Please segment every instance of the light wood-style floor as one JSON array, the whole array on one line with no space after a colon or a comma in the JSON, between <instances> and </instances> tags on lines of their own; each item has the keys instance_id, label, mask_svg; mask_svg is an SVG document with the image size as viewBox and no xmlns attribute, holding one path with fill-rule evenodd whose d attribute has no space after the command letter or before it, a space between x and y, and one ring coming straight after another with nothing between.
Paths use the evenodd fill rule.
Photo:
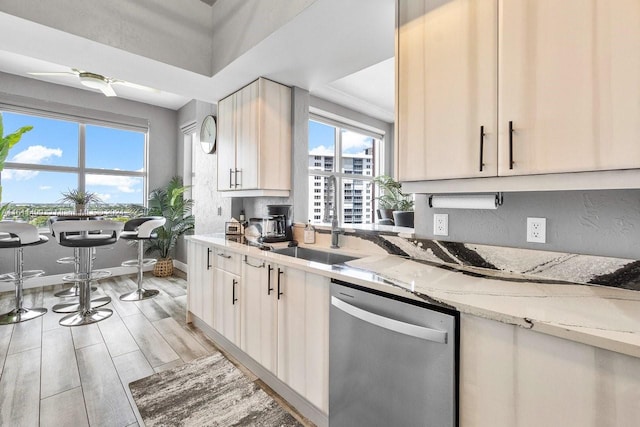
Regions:
<instances>
[{"instance_id":1,"label":"light wood-style floor","mask_svg":"<svg viewBox=\"0 0 640 427\"><path fill-rule=\"evenodd\" d=\"M64 286L37 288L25 292L25 307L47 307L50 311L40 318L13 325L0 326L0 426L133 426L142 425L137 409L130 394L128 383L217 351L213 343L199 330L185 323L186 297L186 282L183 278L173 277L161 279L145 274L146 287L161 290L156 298L139 302L121 302L117 296L136 288L134 276L120 276L101 281L95 294L107 294L113 299L107 307L115 312L110 318L92 325L70 328L59 326L58 321L63 315L54 313L49 309L62 300L52 295ZM0 313L8 312L14 305L13 293L1 293L0 298Z\"/></svg>"}]
</instances>

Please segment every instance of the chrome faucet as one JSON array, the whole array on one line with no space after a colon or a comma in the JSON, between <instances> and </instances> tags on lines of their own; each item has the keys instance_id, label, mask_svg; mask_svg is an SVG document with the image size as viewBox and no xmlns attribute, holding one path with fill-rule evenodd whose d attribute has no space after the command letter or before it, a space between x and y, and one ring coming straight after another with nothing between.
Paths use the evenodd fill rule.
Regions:
<instances>
[{"instance_id":1,"label":"chrome faucet","mask_svg":"<svg viewBox=\"0 0 640 427\"><path fill-rule=\"evenodd\" d=\"M331 230L331 245L330 247L334 249L339 248L339 235L344 231L339 226L339 215L340 215L337 179L335 175L328 176L328 184L327 191L331 188L333 189L333 193L331 205L331 209L328 208L328 203L325 203L324 221L328 221L330 209L332 211Z\"/></svg>"}]
</instances>

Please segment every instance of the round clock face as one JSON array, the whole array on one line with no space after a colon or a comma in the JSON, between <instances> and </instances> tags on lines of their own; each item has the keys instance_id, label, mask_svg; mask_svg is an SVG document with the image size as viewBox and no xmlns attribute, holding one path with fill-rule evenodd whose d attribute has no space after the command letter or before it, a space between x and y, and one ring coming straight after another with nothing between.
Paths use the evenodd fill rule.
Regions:
<instances>
[{"instance_id":1,"label":"round clock face","mask_svg":"<svg viewBox=\"0 0 640 427\"><path fill-rule=\"evenodd\" d=\"M216 149L216 123L214 115L207 115L203 121L200 134L200 140L202 148L205 153L214 153Z\"/></svg>"}]
</instances>

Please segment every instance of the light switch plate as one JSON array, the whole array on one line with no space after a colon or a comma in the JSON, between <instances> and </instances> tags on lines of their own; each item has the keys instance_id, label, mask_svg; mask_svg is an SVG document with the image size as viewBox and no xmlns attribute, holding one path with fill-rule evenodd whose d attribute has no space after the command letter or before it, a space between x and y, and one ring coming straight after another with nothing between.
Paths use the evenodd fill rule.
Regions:
<instances>
[{"instance_id":1,"label":"light switch plate","mask_svg":"<svg viewBox=\"0 0 640 427\"><path fill-rule=\"evenodd\" d=\"M434 235L448 236L448 214L434 214L433 219L434 217Z\"/></svg>"},{"instance_id":2,"label":"light switch plate","mask_svg":"<svg viewBox=\"0 0 640 427\"><path fill-rule=\"evenodd\" d=\"M538 218L529 217L527 220L527 242L540 243L546 243L546 218Z\"/></svg>"}]
</instances>

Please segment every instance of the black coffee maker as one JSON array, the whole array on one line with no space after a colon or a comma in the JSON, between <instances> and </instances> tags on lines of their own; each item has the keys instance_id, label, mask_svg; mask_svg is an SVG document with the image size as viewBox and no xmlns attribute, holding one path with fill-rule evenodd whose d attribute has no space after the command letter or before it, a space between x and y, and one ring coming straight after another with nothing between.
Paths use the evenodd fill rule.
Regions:
<instances>
[{"instance_id":1,"label":"black coffee maker","mask_svg":"<svg viewBox=\"0 0 640 427\"><path fill-rule=\"evenodd\" d=\"M268 214L268 218L273 221L273 232L268 235L263 234L262 241L266 243L284 242L293 240L292 234L291 205L267 205Z\"/></svg>"}]
</instances>

